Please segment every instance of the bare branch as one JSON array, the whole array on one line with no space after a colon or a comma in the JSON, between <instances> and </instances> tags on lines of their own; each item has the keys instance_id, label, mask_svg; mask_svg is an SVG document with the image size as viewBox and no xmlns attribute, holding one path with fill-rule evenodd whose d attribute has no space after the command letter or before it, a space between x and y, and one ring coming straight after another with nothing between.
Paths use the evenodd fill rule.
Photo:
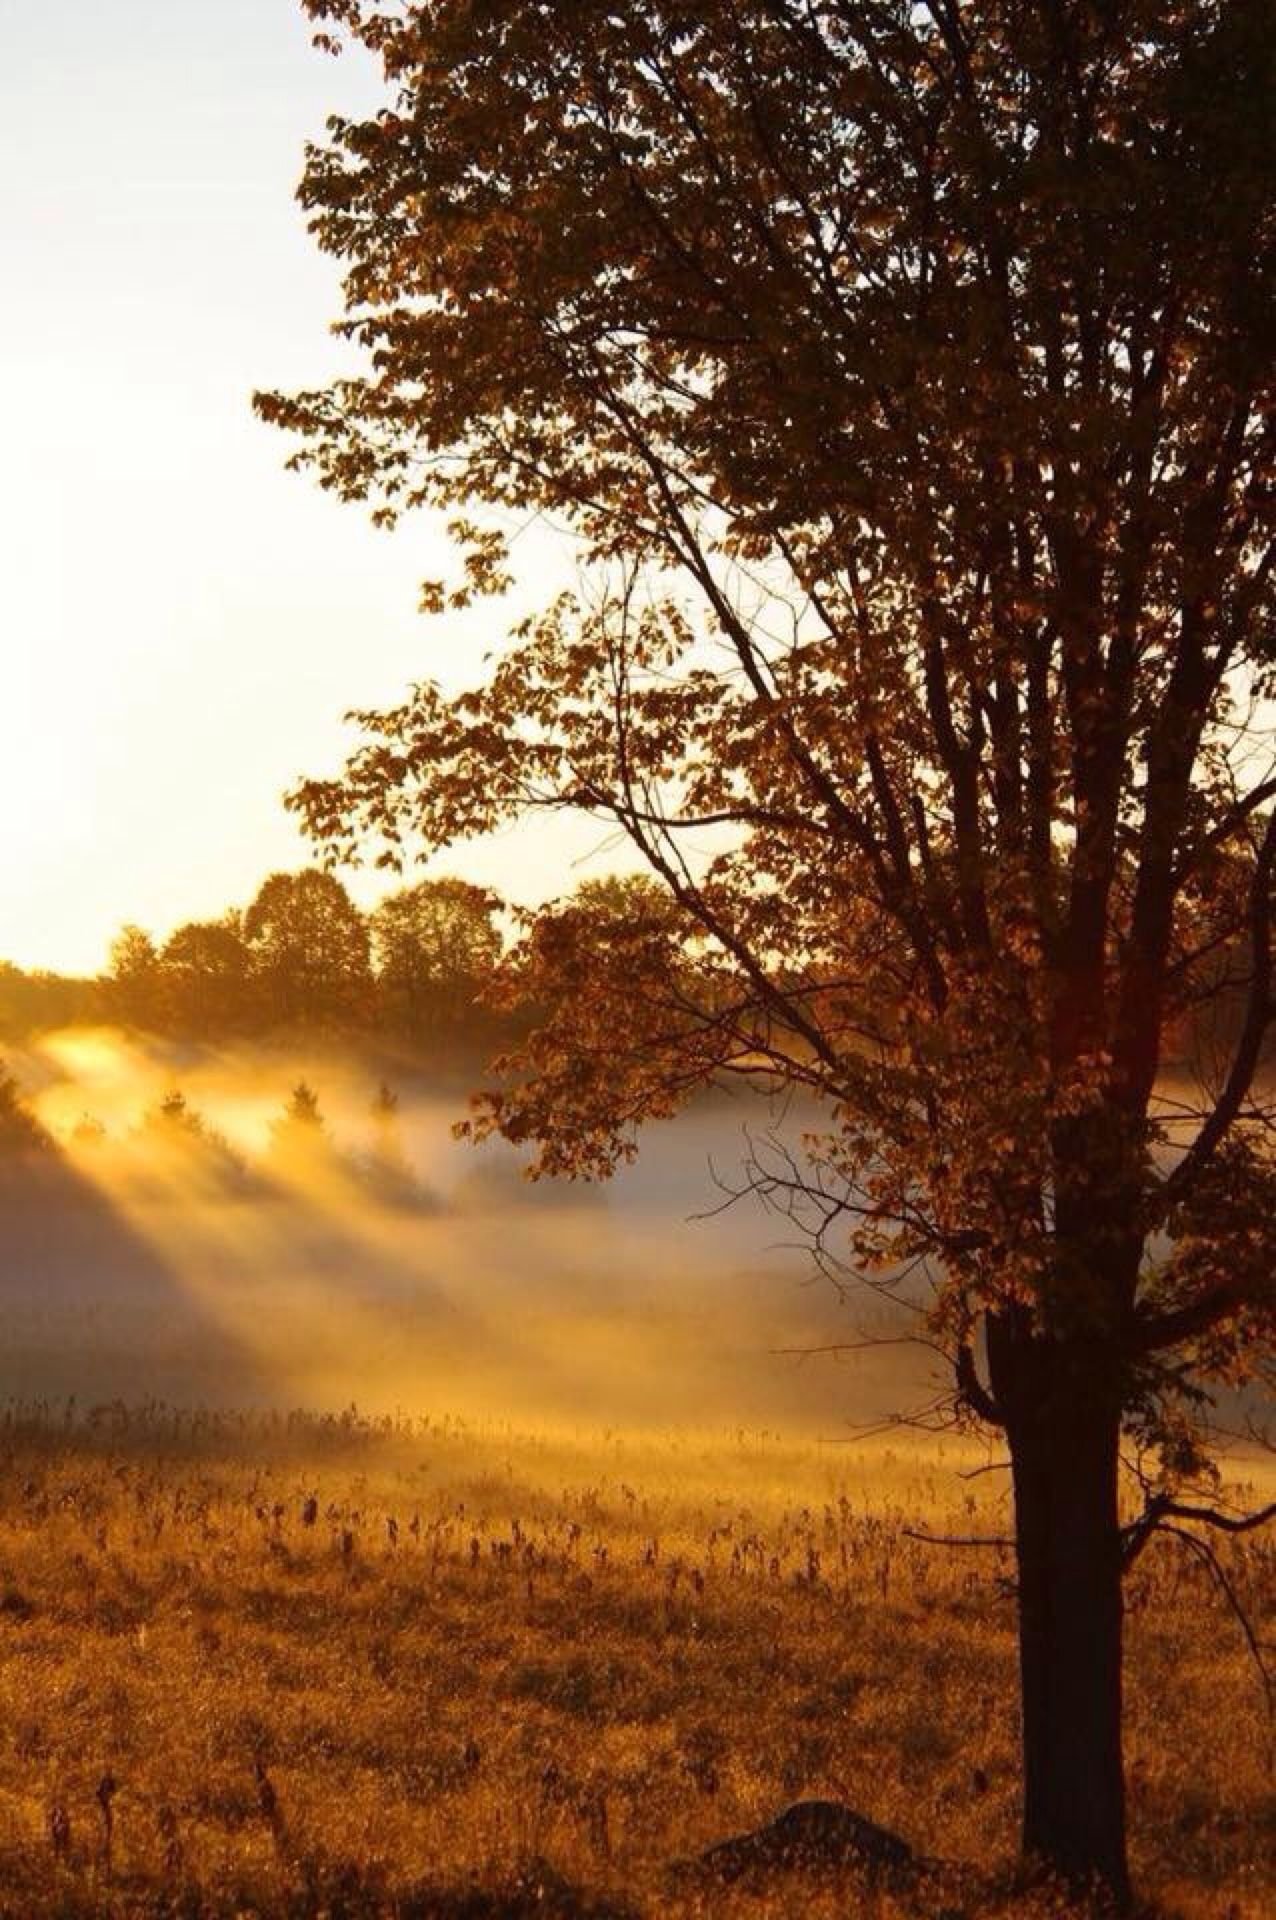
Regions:
<instances>
[{"instance_id":1,"label":"bare branch","mask_svg":"<svg viewBox=\"0 0 1276 1920\"><path fill-rule=\"evenodd\" d=\"M978 1417L994 1427L1005 1427L1005 1419L993 1395L979 1379L973 1351L969 1344L962 1344L958 1349L955 1360L955 1370L959 1395Z\"/></svg>"},{"instance_id":2,"label":"bare branch","mask_svg":"<svg viewBox=\"0 0 1276 1920\"><path fill-rule=\"evenodd\" d=\"M1160 1531L1180 1540L1189 1547L1212 1575L1240 1627L1251 1657L1260 1678L1269 1719L1276 1718L1276 1687L1261 1644L1244 1606L1217 1555L1207 1542L1180 1528L1166 1527Z\"/></svg>"},{"instance_id":3,"label":"bare branch","mask_svg":"<svg viewBox=\"0 0 1276 1920\"><path fill-rule=\"evenodd\" d=\"M981 1548L1007 1550L1013 1549L1015 1542L1012 1538L997 1536L944 1536L905 1527L901 1531L903 1536L930 1545L952 1548Z\"/></svg>"},{"instance_id":4,"label":"bare branch","mask_svg":"<svg viewBox=\"0 0 1276 1920\"><path fill-rule=\"evenodd\" d=\"M1271 929L1271 893L1273 865L1276 861L1276 814L1268 822L1258 854L1251 889L1250 926L1252 957L1252 975L1246 1015L1227 1079L1211 1114L1190 1147L1164 1184L1161 1198L1166 1208L1179 1203L1206 1167L1233 1124L1249 1092L1260 1054L1262 1043L1273 1016Z\"/></svg>"}]
</instances>

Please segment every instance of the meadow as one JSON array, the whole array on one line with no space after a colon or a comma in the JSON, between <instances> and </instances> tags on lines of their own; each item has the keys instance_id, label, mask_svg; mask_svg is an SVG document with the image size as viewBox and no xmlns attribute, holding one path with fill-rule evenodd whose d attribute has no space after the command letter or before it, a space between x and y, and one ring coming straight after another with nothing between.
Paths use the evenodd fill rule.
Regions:
<instances>
[{"instance_id":1,"label":"meadow","mask_svg":"<svg viewBox=\"0 0 1276 1920\"><path fill-rule=\"evenodd\" d=\"M115 1404L91 1410L12 1404L0 1422L0 1906L3 1915L558 1916L1006 1916L1061 1912L1062 1898L1015 1880L1016 1676L1009 1555L1003 1550L932 1546L916 1534L1001 1535L1008 1524L1005 1473L956 1439L822 1446L777 1433L527 1431L452 1418L193 1413ZM1248 1920L1276 1911L1276 1814L1271 1730L1259 1678L1225 1600L1185 1549L1169 1540L1145 1553L1131 1580L1128 1740L1135 1874L1154 1912ZM724 1886L671 1868L809 1796L843 1800L942 1864L906 1886L848 1871L777 1873ZM1229 1579L1262 1636L1276 1631L1276 1541L1251 1535L1223 1548Z\"/></svg>"}]
</instances>

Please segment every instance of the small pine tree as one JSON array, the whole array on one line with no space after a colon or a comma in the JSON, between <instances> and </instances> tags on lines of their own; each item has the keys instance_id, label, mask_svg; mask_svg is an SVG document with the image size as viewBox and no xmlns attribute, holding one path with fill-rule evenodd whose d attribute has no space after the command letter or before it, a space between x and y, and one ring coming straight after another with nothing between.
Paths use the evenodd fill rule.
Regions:
<instances>
[{"instance_id":1,"label":"small pine tree","mask_svg":"<svg viewBox=\"0 0 1276 1920\"><path fill-rule=\"evenodd\" d=\"M203 1120L191 1107L185 1095L181 1090L174 1088L164 1096L152 1115L148 1117L158 1124L181 1129L193 1133L203 1133Z\"/></svg>"},{"instance_id":2,"label":"small pine tree","mask_svg":"<svg viewBox=\"0 0 1276 1920\"><path fill-rule=\"evenodd\" d=\"M380 1201L386 1204L420 1206L426 1203L427 1195L416 1179L404 1148L399 1122L400 1102L398 1094L383 1081L369 1109L373 1125L373 1139L370 1153L363 1157L362 1165L365 1183Z\"/></svg>"},{"instance_id":3,"label":"small pine tree","mask_svg":"<svg viewBox=\"0 0 1276 1920\"><path fill-rule=\"evenodd\" d=\"M294 1087L281 1113L271 1126L272 1149L286 1155L301 1155L311 1158L331 1151L331 1144L317 1093L305 1080L301 1080Z\"/></svg>"},{"instance_id":4,"label":"small pine tree","mask_svg":"<svg viewBox=\"0 0 1276 1920\"><path fill-rule=\"evenodd\" d=\"M295 1086L285 1110L285 1120L292 1125L323 1131L325 1124L319 1105L317 1093L303 1079Z\"/></svg>"},{"instance_id":5,"label":"small pine tree","mask_svg":"<svg viewBox=\"0 0 1276 1920\"><path fill-rule=\"evenodd\" d=\"M178 1087L171 1088L153 1108L147 1110L134 1137L142 1147L152 1173L161 1172L166 1181L178 1176L209 1193L242 1189L247 1178L245 1164L223 1133L209 1124Z\"/></svg>"}]
</instances>

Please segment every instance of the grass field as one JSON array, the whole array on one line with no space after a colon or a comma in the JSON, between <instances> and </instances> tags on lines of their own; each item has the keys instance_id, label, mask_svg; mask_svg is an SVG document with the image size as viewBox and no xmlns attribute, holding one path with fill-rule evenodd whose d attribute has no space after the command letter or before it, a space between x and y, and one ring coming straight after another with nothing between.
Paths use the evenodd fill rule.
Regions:
<instances>
[{"instance_id":1,"label":"grass field","mask_svg":"<svg viewBox=\"0 0 1276 1920\"><path fill-rule=\"evenodd\" d=\"M82 1420L41 1409L10 1410L0 1430L0 1913L16 1916L112 1914L265 1915L1007 1915L1057 1911L1051 1897L1015 1886L1015 1655L1007 1555L927 1546L907 1531L1004 1532L1006 1481L957 1449L793 1446L777 1436L522 1435L446 1421L278 1420L108 1409ZM1276 1913L1276 1781L1263 1692L1234 1618L1185 1549L1168 1542L1145 1554L1130 1587L1129 1755L1136 1876L1158 1912L1248 1920ZM907 1891L837 1874L710 1888L669 1875L668 1866L811 1795L842 1800L950 1864ZM1276 1623L1276 1540L1249 1537L1227 1549L1233 1585L1269 1639Z\"/></svg>"}]
</instances>

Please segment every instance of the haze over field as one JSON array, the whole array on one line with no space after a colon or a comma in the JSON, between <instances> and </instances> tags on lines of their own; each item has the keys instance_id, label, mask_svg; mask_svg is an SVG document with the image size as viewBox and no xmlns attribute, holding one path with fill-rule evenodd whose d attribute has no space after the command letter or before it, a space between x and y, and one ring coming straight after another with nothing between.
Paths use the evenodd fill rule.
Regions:
<instances>
[{"instance_id":1,"label":"haze over field","mask_svg":"<svg viewBox=\"0 0 1276 1920\"><path fill-rule=\"evenodd\" d=\"M209 1403L439 1408L491 1418L576 1423L754 1427L779 1422L836 1436L899 1405L902 1371L915 1398L926 1394L920 1357L857 1356L851 1368L826 1355L777 1354L855 1337L867 1310L844 1310L781 1222L749 1199L710 1220L691 1216L722 1205L721 1181L737 1181L751 1132L799 1126L754 1100L708 1104L669 1126L648 1129L641 1158L608 1186L526 1181L510 1148L456 1143L450 1126L466 1110L463 1093L387 1067L401 1105L389 1124L372 1114L382 1067L333 1050L166 1047L108 1030L69 1030L32 1043L10 1061L63 1154L6 1209L3 1228L7 1337L0 1358L0 1392L29 1396L196 1398ZM315 1087L326 1126L321 1142L280 1140L279 1119L298 1080ZM176 1088L224 1145L164 1121L159 1106Z\"/></svg>"}]
</instances>

